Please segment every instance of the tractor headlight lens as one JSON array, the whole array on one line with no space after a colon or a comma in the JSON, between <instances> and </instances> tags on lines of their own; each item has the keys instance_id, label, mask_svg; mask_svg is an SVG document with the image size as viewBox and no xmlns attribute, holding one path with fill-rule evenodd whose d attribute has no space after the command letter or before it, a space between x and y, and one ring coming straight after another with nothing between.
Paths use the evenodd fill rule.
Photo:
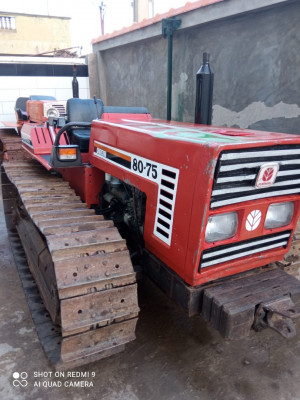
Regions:
<instances>
[{"instance_id":1,"label":"tractor headlight lens","mask_svg":"<svg viewBox=\"0 0 300 400\"><path fill-rule=\"evenodd\" d=\"M286 202L282 203L279 203L271 204L268 209L265 222L265 228L269 229L281 227L287 225L289 225L293 217L294 211L294 203L292 202Z\"/></svg>"},{"instance_id":2,"label":"tractor headlight lens","mask_svg":"<svg viewBox=\"0 0 300 400\"><path fill-rule=\"evenodd\" d=\"M210 243L212 242L224 240L232 237L236 234L237 230L238 222L238 217L236 212L232 212L228 213L211 216L209 217L208 222L206 227L205 240Z\"/></svg>"},{"instance_id":3,"label":"tractor headlight lens","mask_svg":"<svg viewBox=\"0 0 300 400\"><path fill-rule=\"evenodd\" d=\"M47 112L47 117L57 117L55 118L59 117L59 113L58 110L53 107L52 107L48 109Z\"/></svg>"}]
</instances>

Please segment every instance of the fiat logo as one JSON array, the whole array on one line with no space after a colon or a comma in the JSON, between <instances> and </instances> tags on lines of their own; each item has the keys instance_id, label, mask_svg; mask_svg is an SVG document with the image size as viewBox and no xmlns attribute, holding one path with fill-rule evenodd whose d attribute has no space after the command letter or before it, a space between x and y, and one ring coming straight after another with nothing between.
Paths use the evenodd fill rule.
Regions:
<instances>
[{"instance_id":1,"label":"fiat logo","mask_svg":"<svg viewBox=\"0 0 300 400\"><path fill-rule=\"evenodd\" d=\"M277 163L271 163L269 164L263 164L260 168L255 184L256 189L257 188L265 188L269 187L275 182L278 172L279 168L279 164Z\"/></svg>"}]
</instances>

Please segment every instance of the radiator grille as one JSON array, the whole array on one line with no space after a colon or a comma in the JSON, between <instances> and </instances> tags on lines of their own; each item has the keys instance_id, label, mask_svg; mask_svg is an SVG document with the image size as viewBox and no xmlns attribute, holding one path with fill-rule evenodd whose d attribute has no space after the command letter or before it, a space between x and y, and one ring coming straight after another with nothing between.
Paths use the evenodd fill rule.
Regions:
<instances>
[{"instance_id":1,"label":"radiator grille","mask_svg":"<svg viewBox=\"0 0 300 400\"><path fill-rule=\"evenodd\" d=\"M171 241L173 221L174 212L176 195L178 176L178 170L167 166L164 166L161 171L161 175L159 187L158 198L158 205L156 214L154 231L156 236L157 236L166 243L170 245Z\"/></svg>"},{"instance_id":2,"label":"radiator grille","mask_svg":"<svg viewBox=\"0 0 300 400\"><path fill-rule=\"evenodd\" d=\"M225 151L221 153L217 166L216 171L211 200L211 208L215 208L231 204L252 200L275 196L280 196L290 194L300 194L300 145L288 146L273 146L257 148ZM279 165L279 171L275 182L269 188L255 188L255 182L261 166L264 164L277 162Z\"/></svg>"},{"instance_id":3,"label":"radiator grille","mask_svg":"<svg viewBox=\"0 0 300 400\"><path fill-rule=\"evenodd\" d=\"M239 242L236 242L228 245L218 246L204 251L202 255L201 260L199 267L199 271L200 270L207 267L237 259L242 257L264 252L265 251L282 247L283 248L287 246L291 233L291 231L285 231L283 232L277 233Z\"/></svg>"},{"instance_id":4,"label":"radiator grille","mask_svg":"<svg viewBox=\"0 0 300 400\"><path fill-rule=\"evenodd\" d=\"M58 110L60 118L61 117L65 117L67 115L66 112L66 107L64 103L54 103L56 104L52 104L52 107Z\"/></svg>"}]
</instances>

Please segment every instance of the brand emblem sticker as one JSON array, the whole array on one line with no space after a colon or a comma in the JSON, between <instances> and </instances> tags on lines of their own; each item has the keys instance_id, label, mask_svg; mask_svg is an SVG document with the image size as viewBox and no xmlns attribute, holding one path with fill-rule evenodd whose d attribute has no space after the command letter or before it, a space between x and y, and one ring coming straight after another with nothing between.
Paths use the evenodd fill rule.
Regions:
<instances>
[{"instance_id":1,"label":"brand emblem sticker","mask_svg":"<svg viewBox=\"0 0 300 400\"><path fill-rule=\"evenodd\" d=\"M260 210L254 210L247 216L246 225L245 224L247 231L253 231L258 228L259 224L260 224L262 215Z\"/></svg>"},{"instance_id":2,"label":"brand emblem sticker","mask_svg":"<svg viewBox=\"0 0 300 400\"><path fill-rule=\"evenodd\" d=\"M255 186L257 188L265 188L269 187L275 182L278 172L279 168L279 164L277 163L273 163L271 164L263 164L261 167L256 179Z\"/></svg>"}]
</instances>

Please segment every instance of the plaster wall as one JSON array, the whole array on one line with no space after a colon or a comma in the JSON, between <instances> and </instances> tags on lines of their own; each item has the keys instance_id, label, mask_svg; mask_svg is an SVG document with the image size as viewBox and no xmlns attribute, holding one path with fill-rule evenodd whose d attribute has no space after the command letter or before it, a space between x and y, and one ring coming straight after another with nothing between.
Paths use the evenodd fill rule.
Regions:
<instances>
[{"instance_id":1,"label":"plaster wall","mask_svg":"<svg viewBox=\"0 0 300 400\"><path fill-rule=\"evenodd\" d=\"M1 126L1 121L16 121L14 107L18 97L28 97L32 95L46 95L53 96L59 101L67 100L72 97L73 64L77 64L77 78L79 86L79 94L80 98L90 98L88 69L84 59L71 58L35 57L20 57L9 56L5 57L0 57L0 128Z\"/></svg>"},{"instance_id":2,"label":"plaster wall","mask_svg":"<svg viewBox=\"0 0 300 400\"><path fill-rule=\"evenodd\" d=\"M211 56L211 67L215 75L213 106L213 124L300 134L300 98L299 94L300 82L300 30L299 26L300 2L290 1L259 9L255 8L251 11L193 26L192 28L180 29L174 33L173 50L172 119L182 121L193 122L194 118L196 73L201 64L203 51L208 51ZM98 58L98 67L100 95L107 105L118 105L147 106L153 117L166 118L167 80L167 40L157 34L142 40L137 39L143 34L139 30L131 33L130 43L120 43L120 36L103 43L94 44L94 50ZM224 11L226 6L233 7L236 2L230 0L207 8L215 8L217 16L218 7ZM188 18L193 19L194 12L184 15L184 27ZM136 34L137 41L133 41Z\"/></svg>"},{"instance_id":3,"label":"plaster wall","mask_svg":"<svg viewBox=\"0 0 300 400\"><path fill-rule=\"evenodd\" d=\"M53 96L58 100L66 100L72 97L72 77L41 77L37 76L17 77L4 77L0 76L0 121L15 121L16 119L14 109L17 97L28 97L32 95L46 95ZM79 85L79 93L81 98L90 98L89 87L89 81L88 77L79 77L77 78Z\"/></svg>"},{"instance_id":4,"label":"plaster wall","mask_svg":"<svg viewBox=\"0 0 300 400\"><path fill-rule=\"evenodd\" d=\"M16 29L12 30L4 29L0 29L0 54L17 54L34 55L52 51L55 49L62 49L71 47L70 28L70 19L66 18L39 16L27 15L9 14L0 12L0 16L6 16L15 17Z\"/></svg>"}]
</instances>

